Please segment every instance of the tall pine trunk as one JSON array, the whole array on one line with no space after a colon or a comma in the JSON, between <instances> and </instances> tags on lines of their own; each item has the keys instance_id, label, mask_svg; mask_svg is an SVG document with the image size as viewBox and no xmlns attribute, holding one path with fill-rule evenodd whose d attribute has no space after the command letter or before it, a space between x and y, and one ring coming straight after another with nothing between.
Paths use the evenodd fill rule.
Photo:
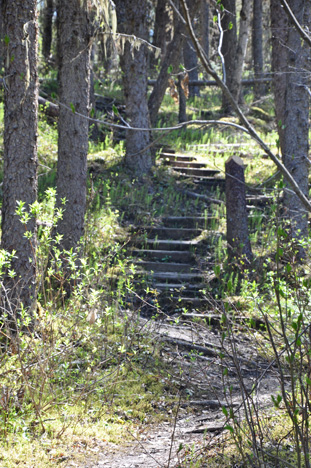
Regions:
<instances>
[{"instance_id":1,"label":"tall pine trunk","mask_svg":"<svg viewBox=\"0 0 311 468\"><path fill-rule=\"evenodd\" d=\"M184 65L188 73L190 81L198 81L198 60L196 52L189 37L184 42L183 53ZM189 86L189 96L192 97L196 96L200 96L200 91L198 86Z\"/></svg>"},{"instance_id":2,"label":"tall pine trunk","mask_svg":"<svg viewBox=\"0 0 311 468\"><path fill-rule=\"evenodd\" d=\"M287 80L285 98L285 114L284 122L285 126L284 139L284 149L283 158L284 164L295 179L303 193L308 197L308 156L309 146L308 142L309 134L309 118L308 71L310 67L308 62L310 53L309 47L302 40L297 30L291 25L289 29L287 44ZM285 190L284 197L284 203L291 222L292 236L295 238L302 238L306 239L308 234L308 216L302 203L289 187ZM311 25L309 14L307 18L307 23L304 24L305 15L306 11L309 7L304 0L291 0L289 4L298 21L309 29ZM299 249L301 253L303 249Z\"/></svg>"},{"instance_id":3,"label":"tall pine trunk","mask_svg":"<svg viewBox=\"0 0 311 468\"><path fill-rule=\"evenodd\" d=\"M232 79L232 93L235 100L238 101L240 97L242 76L243 72L246 53L249 34L249 30L251 21L251 16L252 4L250 0L242 0L242 5L240 13L239 33L237 47L235 63L234 67L234 71Z\"/></svg>"},{"instance_id":4,"label":"tall pine trunk","mask_svg":"<svg viewBox=\"0 0 311 468\"><path fill-rule=\"evenodd\" d=\"M126 117L131 126L142 129L148 129L150 125L147 96L148 64L148 49L144 43L139 43L133 44L133 40L126 42L120 62L123 74L123 85L126 108ZM133 35L140 39L148 40L148 26L147 22L149 11L149 6L145 0L127 0L124 2L117 2L118 12L118 28L119 32L129 35ZM152 164L151 150L147 147L150 143L150 132L142 130L127 130L126 135L126 153L125 160L126 166L133 170L138 176L142 176L150 171Z\"/></svg>"},{"instance_id":5,"label":"tall pine trunk","mask_svg":"<svg viewBox=\"0 0 311 468\"><path fill-rule=\"evenodd\" d=\"M171 42L167 45L166 54L162 62L161 69L148 101L148 105L150 116L150 120L153 128L156 124L159 110L168 86L168 81L170 74L168 69L176 70L178 65L180 62L180 56L178 52L182 47L184 39L184 27L180 21L175 27L174 34Z\"/></svg>"},{"instance_id":6,"label":"tall pine trunk","mask_svg":"<svg viewBox=\"0 0 311 468\"><path fill-rule=\"evenodd\" d=\"M221 21L221 25L223 32L223 43L221 51L224 58L224 62L227 86L231 93L233 93L233 82L235 66L237 46L237 37L236 14L236 0L223 0L222 3L225 13L224 13ZM225 113L230 113L232 110L231 103L224 92L222 95L222 108Z\"/></svg>"},{"instance_id":7,"label":"tall pine trunk","mask_svg":"<svg viewBox=\"0 0 311 468\"><path fill-rule=\"evenodd\" d=\"M253 10L252 45L253 63L254 71L254 75L255 79L259 79L263 78L263 38L262 21L263 17L262 4L262 0L253 0ZM255 96L257 100L263 95L264 91L264 85L261 83L255 83Z\"/></svg>"},{"instance_id":8,"label":"tall pine trunk","mask_svg":"<svg viewBox=\"0 0 311 468\"><path fill-rule=\"evenodd\" d=\"M45 60L47 63L50 56L51 51L52 39L52 27L53 23L54 5L54 0L47 0L43 12L43 23L42 46L42 53Z\"/></svg>"},{"instance_id":9,"label":"tall pine trunk","mask_svg":"<svg viewBox=\"0 0 311 468\"><path fill-rule=\"evenodd\" d=\"M200 11L201 9L200 18L200 27L201 45L207 57L209 57L209 9L210 11L209 4L209 0L201 0Z\"/></svg>"},{"instance_id":10,"label":"tall pine trunk","mask_svg":"<svg viewBox=\"0 0 311 468\"><path fill-rule=\"evenodd\" d=\"M6 300L1 306L17 315L22 303L26 309L32 307L36 299L36 221L32 218L25 227L15 213L18 201L24 202L25 211L29 211L29 206L35 202L37 197L37 131L38 97L37 55L38 33L36 0L2 0L3 32L6 38L4 54L6 58L5 65L6 86L4 88L4 170L2 216L2 229L1 248L11 253L16 252L12 264L12 268L16 274L15 278L4 277L4 285L10 304ZM30 239L25 238L25 231L29 233ZM0 295L5 298L3 289Z\"/></svg>"},{"instance_id":11,"label":"tall pine trunk","mask_svg":"<svg viewBox=\"0 0 311 468\"><path fill-rule=\"evenodd\" d=\"M308 63L309 48L301 41L300 35L290 23L278 0L271 0L272 55L274 89L276 116L278 127L280 147L284 164L298 184L300 188L307 197L308 194L308 163L309 99L307 87ZM290 223L292 238L306 238L308 231L308 223L307 214L302 204L296 195L286 186L284 198L285 213ZM302 25L310 28L310 6L302 0L290 0L289 5L298 20ZM303 249L299 247L299 257L304 255Z\"/></svg>"},{"instance_id":12,"label":"tall pine trunk","mask_svg":"<svg viewBox=\"0 0 311 468\"><path fill-rule=\"evenodd\" d=\"M173 10L170 5L168 0L158 0L155 12L155 22L154 29L153 44L157 47L161 49L161 63L166 55L167 46L172 39L173 35ZM153 67L157 62L157 60L153 59L152 63Z\"/></svg>"},{"instance_id":13,"label":"tall pine trunk","mask_svg":"<svg viewBox=\"0 0 311 468\"><path fill-rule=\"evenodd\" d=\"M91 49L88 4L87 0L69 0L65 2L60 2L58 7L60 67L59 73L60 91L60 102L61 102L58 125L58 153L57 176L57 206L65 209L63 217L58 223L57 232L62 235L61 248L68 250L76 250L80 240L84 233L84 220L86 208L86 188L87 170L88 136L89 124L87 119L81 116L88 116L90 92L90 55ZM66 200L65 207L61 201Z\"/></svg>"},{"instance_id":14,"label":"tall pine trunk","mask_svg":"<svg viewBox=\"0 0 311 468\"><path fill-rule=\"evenodd\" d=\"M2 71L3 63L3 48L4 44L3 39L3 23L2 6L2 0L0 0L0 72Z\"/></svg>"}]
</instances>

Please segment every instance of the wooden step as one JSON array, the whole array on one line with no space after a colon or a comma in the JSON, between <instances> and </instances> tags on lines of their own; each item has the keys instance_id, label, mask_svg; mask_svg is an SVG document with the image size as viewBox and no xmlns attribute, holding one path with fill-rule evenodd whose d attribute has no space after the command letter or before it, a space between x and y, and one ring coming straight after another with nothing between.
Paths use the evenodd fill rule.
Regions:
<instances>
[{"instance_id":1,"label":"wooden step","mask_svg":"<svg viewBox=\"0 0 311 468\"><path fill-rule=\"evenodd\" d=\"M139 270L141 268L150 273L157 272L187 273L195 272L196 268L187 263L161 262L154 262L150 261L138 260L135 264Z\"/></svg>"},{"instance_id":2,"label":"wooden step","mask_svg":"<svg viewBox=\"0 0 311 468\"><path fill-rule=\"evenodd\" d=\"M222 190L226 189L225 188L225 180L224 178L212 177L200 177L188 175L181 175L180 177L192 179L195 184L197 185L201 185L206 188L209 189L214 189L219 188Z\"/></svg>"},{"instance_id":3,"label":"wooden step","mask_svg":"<svg viewBox=\"0 0 311 468\"><path fill-rule=\"evenodd\" d=\"M180 228L160 227L146 226L140 228L140 232L143 231L154 238L157 238L163 240L169 239L172 240L177 240L179 239L188 240L192 239L201 235L202 231L201 229L189 228Z\"/></svg>"},{"instance_id":4,"label":"wooden step","mask_svg":"<svg viewBox=\"0 0 311 468\"><path fill-rule=\"evenodd\" d=\"M207 287L205 283L194 283L196 284L186 283L182 284L178 283L166 283L160 282L154 284L154 288L159 291L165 293L173 293L180 292L185 295L190 296L192 296L199 295L201 290L203 290Z\"/></svg>"},{"instance_id":5,"label":"wooden step","mask_svg":"<svg viewBox=\"0 0 311 468\"><path fill-rule=\"evenodd\" d=\"M197 158L195 157L196 156L190 155L179 154L173 153L164 152L159 155L161 159L164 159L172 161L185 161L183 162L192 161L196 161Z\"/></svg>"},{"instance_id":6,"label":"wooden step","mask_svg":"<svg viewBox=\"0 0 311 468\"><path fill-rule=\"evenodd\" d=\"M168 288L170 283L174 285L179 284L180 288L185 282L194 284L202 283L204 279L203 275L200 273L194 273L190 272L186 273L182 273L166 271L165 272L161 271L147 272L149 271L137 269L135 274L136 278L140 276L153 282L153 285L158 284L159 282L163 283L167 283ZM139 280L135 282L139 285Z\"/></svg>"},{"instance_id":7,"label":"wooden step","mask_svg":"<svg viewBox=\"0 0 311 468\"><path fill-rule=\"evenodd\" d=\"M197 248L200 244L202 242L195 240L168 240L150 239L146 239L145 244L150 248L154 248L155 250L159 250L188 251L189 249L193 249Z\"/></svg>"},{"instance_id":8,"label":"wooden step","mask_svg":"<svg viewBox=\"0 0 311 468\"><path fill-rule=\"evenodd\" d=\"M156 280L160 280L166 282L174 282L174 284L178 283L179 282L185 282L185 281L193 283L200 282L204 279L202 274L200 273L180 273L172 272L166 271L168 272L153 272L152 277Z\"/></svg>"},{"instance_id":9,"label":"wooden step","mask_svg":"<svg viewBox=\"0 0 311 468\"><path fill-rule=\"evenodd\" d=\"M182 305L194 308L199 308L208 306L207 305L207 301L205 298L199 297L186 297L182 295L180 296L174 296L170 298L172 302L178 306Z\"/></svg>"},{"instance_id":10,"label":"wooden step","mask_svg":"<svg viewBox=\"0 0 311 468\"><path fill-rule=\"evenodd\" d=\"M183 175L189 175L199 177L212 177L220 173L220 171L216 169L205 169L181 167L177 167L175 165L171 167L175 172L179 172Z\"/></svg>"},{"instance_id":11,"label":"wooden step","mask_svg":"<svg viewBox=\"0 0 311 468\"><path fill-rule=\"evenodd\" d=\"M186 262L191 263L194 259L194 255L190 252L184 251L162 250L157 250L137 249L133 249L131 252L133 256L146 258L151 259L156 259L165 263L171 261L177 263L179 262L186 263Z\"/></svg>"},{"instance_id":12,"label":"wooden step","mask_svg":"<svg viewBox=\"0 0 311 468\"><path fill-rule=\"evenodd\" d=\"M174 216L166 217L162 218L162 222L165 226L174 227L183 227L192 228L199 229L197 228L205 229L210 224L214 221L215 222L219 221L219 218L210 215L205 217L189 217L191 216L185 217Z\"/></svg>"},{"instance_id":13,"label":"wooden step","mask_svg":"<svg viewBox=\"0 0 311 468\"><path fill-rule=\"evenodd\" d=\"M186 162L187 161L171 160L166 160L165 163L172 166L173 169L178 168L190 168L197 169L206 168L207 165L204 163L196 162L192 161Z\"/></svg>"}]
</instances>

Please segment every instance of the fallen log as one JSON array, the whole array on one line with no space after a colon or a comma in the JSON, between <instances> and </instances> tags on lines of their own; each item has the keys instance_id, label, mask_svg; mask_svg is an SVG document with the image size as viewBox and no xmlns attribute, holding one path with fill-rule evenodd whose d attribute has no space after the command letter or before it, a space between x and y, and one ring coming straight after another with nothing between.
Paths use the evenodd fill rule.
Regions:
<instances>
[{"instance_id":1,"label":"fallen log","mask_svg":"<svg viewBox=\"0 0 311 468\"><path fill-rule=\"evenodd\" d=\"M39 106L42 106L42 109L44 113L50 117L55 118L57 118L59 115L59 106L51 102L40 96L39 96L38 100Z\"/></svg>"},{"instance_id":2,"label":"fallen log","mask_svg":"<svg viewBox=\"0 0 311 468\"><path fill-rule=\"evenodd\" d=\"M218 357L219 356L219 352L222 348L220 346L207 343L204 343L205 346L200 345L184 340L171 337L161 334L160 335L161 340L181 347L190 351L197 351L202 354L206 356L214 357ZM211 348L218 348L219 350L218 352Z\"/></svg>"},{"instance_id":3,"label":"fallen log","mask_svg":"<svg viewBox=\"0 0 311 468\"><path fill-rule=\"evenodd\" d=\"M202 86L200 87L209 86L219 86L217 82L213 80L190 80L188 84L190 86ZM246 79L242 80L242 85L245 86L250 86L261 83L268 83L272 82L272 78L270 77L266 77L268 78L254 79ZM155 85L156 81L157 80L148 80L148 85L153 86ZM177 82L176 80L176 84L177 86Z\"/></svg>"}]
</instances>

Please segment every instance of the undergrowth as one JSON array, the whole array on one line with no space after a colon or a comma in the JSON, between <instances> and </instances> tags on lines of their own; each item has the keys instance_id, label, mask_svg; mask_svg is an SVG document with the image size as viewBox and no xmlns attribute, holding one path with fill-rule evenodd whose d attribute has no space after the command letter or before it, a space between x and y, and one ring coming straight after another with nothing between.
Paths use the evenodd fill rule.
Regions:
<instances>
[{"instance_id":1,"label":"undergrowth","mask_svg":"<svg viewBox=\"0 0 311 468\"><path fill-rule=\"evenodd\" d=\"M0 342L0 435L3 448L0 458L7 468L20 465L26 460L27 466L65 466L68 461L84 459L86 454L91 457L109 443L123 444L139 437L149 423L168 419L168 408L175 407L180 387L171 383L171 370L161 357L160 347L151 331L157 321L140 321L141 303L135 301L136 295L134 284L135 267L128 249L133 236L133 225L156 225L165 216L202 214L207 215L206 203L199 199L190 199L185 192L194 188L191 181L180 182L169 170L158 165L157 159L150 175L138 180L122 165L123 141L111 148L112 138L107 134L103 142L90 144L88 189L89 193L85 235L81 248L84 253L83 261L75 275L79 284L70 298L66 297L65 282L57 243L52 238L51 229L57 221L54 212L57 147L57 129L41 115L39 127L39 205L36 209L39 222L38 273L38 305L32 316L23 311L24 326L14 339L7 334L6 322L2 323ZM265 194L272 197L271 205L254 207L249 214L249 224L255 260L254 267L241 278L241 272L228 271L226 259L224 204L210 204L211 215L223 220L210 227L221 233L212 240L215 275L219 278L218 290L214 290L215 310L223 303L222 312L239 314L242 308L252 330L252 319L260 317L267 327L253 332L261 346L261 357L269 362L281 355L279 370L285 369L297 384L288 391L274 395L269 410L262 412L253 393L245 397L248 402L248 420L238 420L226 406L222 411L229 420L221 441L200 447L182 447L180 451L180 466L198 467L205 466L257 466L258 459L265 466L272 466L277 458L280 467L286 457L288 463L304 465L295 455L306 447L305 439L299 439L299 430L304 421L309 421L309 409L306 400L311 384L307 371L310 353L308 335L303 339L299 336L309 320L309 272L296 267L293 257L288 258L286 232L275 230L282 187L268 181L274 173L272 165L246 136L223 128L205 127L189 129L164 137L161 144L195 152L199 159L223 171L225 161L236 152L242 153L247 164L246 182L255 191L267 180ZM212 92L201 99L194 99L189 105L189 118L220 116L219 100ZM170 97L166 95L159 120L167 126L176 124L177 112ZM276 144L276 133L273 129L265 139L272 146ZM223 201L223 193L206 194ZM73 265L75 260L70 253L63 253ZM224 387L231 388L224 371ZM222 333L230 333L222 320ZM3 127L1 106L0 132ZM2 255L2 262L10 260ZM54 261L47 262L51 254Z\"/></svg>"}]
</instances>

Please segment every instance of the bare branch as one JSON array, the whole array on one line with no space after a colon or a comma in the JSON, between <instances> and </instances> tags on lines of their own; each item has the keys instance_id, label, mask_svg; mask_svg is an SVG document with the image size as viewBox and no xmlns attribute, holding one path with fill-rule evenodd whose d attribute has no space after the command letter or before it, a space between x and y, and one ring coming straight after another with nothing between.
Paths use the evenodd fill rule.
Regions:
<instances>
[{"instance_id":1,"label":"bare branch","mask_svg":"<svg viewBox=\"0 0 311 468\"><path fill-rule=\"evenodd\" d=\"M286 0L280 0L280 2L284 8L293 25L294 25L297 30L302 38L306 41L309 46L311 47L311 38L303 29L290 8Z\"/></svg>"}]
</instances>

